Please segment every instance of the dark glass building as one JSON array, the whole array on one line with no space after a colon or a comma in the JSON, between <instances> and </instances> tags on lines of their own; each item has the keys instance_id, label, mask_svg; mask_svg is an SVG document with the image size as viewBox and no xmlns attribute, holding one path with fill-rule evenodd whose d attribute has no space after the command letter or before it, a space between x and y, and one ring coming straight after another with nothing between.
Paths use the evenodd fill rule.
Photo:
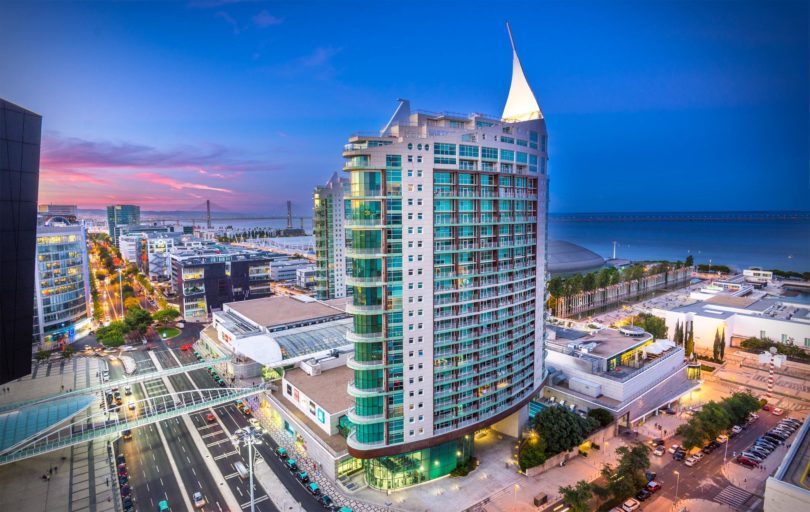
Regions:
<instances>
[{"instance_id":1,"label":"dark glass building","mask_svg":"<svg viewBox=\"0 0 810 512\"><path fill-rule=\"evenodd\" d=\"M30 374L32 353L31 334L33 322L34 272L41 131L42 120L41 116L0 98L0 384Z\"/></svg>"}]
</instances>

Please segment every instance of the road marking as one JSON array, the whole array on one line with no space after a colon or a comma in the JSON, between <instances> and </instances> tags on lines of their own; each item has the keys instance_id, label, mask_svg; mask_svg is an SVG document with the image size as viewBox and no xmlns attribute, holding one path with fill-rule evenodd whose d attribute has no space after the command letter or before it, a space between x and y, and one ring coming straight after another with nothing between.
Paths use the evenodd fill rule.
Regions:
<instances>
[{"instance_id":1,"label":"road marking","mask_svg":"<svg viewBox=\"0 0 810 512\"><path fill-rule=\"evenodd\" d=\"M202 488L202 486L199 480L197 481L198 483L198 485L201 490Z\"/></svg>"},{"instance_id":2,"label":"road marking","mask_svg":"<svg viewBox=\"0 0 810 512\"><path fill-rule=\"evenodd\" d=\"M236 485L236 490L239 492L240 496L244 496L241 490L241 487L237 486Z\"/></svg>"},{"instance_id":3,"label":"road marking","mask_svg":"<svg viewBox=\"0 0 810 512\"><path fill-rule=\"evenodd\" d=\"M223 439L206 444L207 448L208 447L219 445L228 442L230 442L230 439L226 438L224 439Z\"/></svg>"},{"instance_id":4,"label":"road marking","mask_svg":"<svg viewBox=\"0 0 810 512\"><path fill-rule=\"evenodd\" d=\"M187 455L186 457L189 464L190 464L190 459Z\"/></svg>"},{"instance_id":5,"label":"road marking","mask_svg":"<svg viewBox=\"0 0 810 512\"><path fill-rule=\"evenodd\" d=\"M235 454L239 453L238 451L234 450L235 451L228 452L214 457L214 460L219 460L230 456Z\"/></svg>"},{"instance_id":6,"label":"road marking","mask_svg":"<svg viewBox=\"0 0 810 512\"><path fill-rule=\"evenodd\" d=\"M217 508L218 508L220 512L222 512L222 510L221 506L218 501L216 502Z\"/></svg>"},{"instance_id":7,"label":"road marking","mask_svg":"<svg viewBox=\"0 0 810 512\"><path fill-rule=\"evenodd\" d=\"M265 501L269 499L269 496L265 494L261 497L253 499L253 504L258 503ZM251 503L250 501L249 501L245 503L241 505L240 505L242 509L246 509L250 507Z\"/></svg>"},{"instance_id":8,"label":"road marking","mask_svg":"<svg viewBox=\"0 0 810 512\"><path fill-rule=\"evenodd\" d=\"M196 476L196 472L194 468L192 467L191 469L193 474Z\"/></svg>"},{"instance_id":9,"label":"road marking","mask_svg":"<svg viewBox=\"0 0 810 512\"><path fill-rule=\"evenodd\" d=\"M162 479L162 477L160 477L161 486L164 487L165 487L165 485Z\"/></svg>"},{"instance_id":10,"label":"road marking","mask_svg":"<svg viewBox=\"0 0 810 512\"><path fill-rule=\"evenodd\" d=\"M220 430L218 430L218 431L206 434L201 436L202 439L206 439L206 438L215 436L224 433Z\"/></svg>"},{"instance_id":11,"label":"road marking","mask_svg":"<svg viewBox=\"0 0 810 512\"><path fill-rule=\"evenodd\" d=\"M239 473L235 472L234 473L224 476L225 480L230 479L236 476Z\"/></svg>"}]
</instances>

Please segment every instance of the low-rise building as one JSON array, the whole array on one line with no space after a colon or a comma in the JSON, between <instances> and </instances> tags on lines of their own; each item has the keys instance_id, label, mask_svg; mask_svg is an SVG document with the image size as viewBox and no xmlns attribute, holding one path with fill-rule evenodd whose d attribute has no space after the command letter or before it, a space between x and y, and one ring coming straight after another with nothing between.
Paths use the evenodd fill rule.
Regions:
<instances>
[{"instance_id":1,"label":"low-rise building","mask_svg":"<svg viewBox=\"0 0 810 512\"><path fill-rule=\"evenodd\" d=\"M768 284L773 278L773 272L764 270L758 267L752 267L743 271L743 275L746 282L751 283L757 286L763 286Z\"/></svg>"},{"instance_id":2,"label":"low-rise building","mask_svg":"<svg viewBox=\"0 0 810 512\"><path fill-rule=\"evenodd\" d=\"M307 289L312 289L315 285L318 272L315 266L310 265L310 266L298 268L296 271L296 285L300 288Z\"/></svg>"},{"instance_id":3,"label":"low-rise building","mask_svg":"<svg viewBox=\"0 0 810 512\"><path fill-rule=\"evenodd\" d=\"M296 281L296 274L297 270L309 267L312 265L310 261L305 259L296 259L282 258L270 262L270 277L272 281L292 282Z\"/></svg>"},{"instance_id":4,"label":"low-rise building","mask_svg":"<svg viewBox=\"0 0 810 512\"><path fill-rule=\"evenodd\" d=\"M691 326L694 332L695 351L707 353L713 350L715 333L721 333L727 346L736 346L742 341L750 337L767 338L780 343L789 343L810 350L810 304L792 303L759 293L742 296L726 293L715 295L705 300L699 300L669 309L653 309L651 313L665 319L669 332L674 332L676 323Z\"/></svg>"},{"instance_id":5,"label":"low-rise building","mask_svg":"<svg viewBox=\"0 0 810 512\"><path fill-rule=\"evenodd\" d=\"M643 419L660 408L669 406L698 385L698 381L690 380L683 348L668 340L657 340L638 327L626 326L619 329L602 329L591 333L549 325L549 335L546 345L548 351L546 362L549 368L549 384L542 390L545 401L564 405L583 412L595 408L606 408L625 426Z\"/></svg>"}]
</instances>

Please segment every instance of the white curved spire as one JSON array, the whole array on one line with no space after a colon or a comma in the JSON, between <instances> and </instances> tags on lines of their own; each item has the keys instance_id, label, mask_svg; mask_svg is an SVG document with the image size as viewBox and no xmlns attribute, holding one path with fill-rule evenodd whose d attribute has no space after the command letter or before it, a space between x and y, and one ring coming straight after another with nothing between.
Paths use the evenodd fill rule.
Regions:
<instances>
[{"instance_id":1,"label":"white curved spire","mask_svg":"<svg viewBox=\"0 0 810 512\"><path fill-rule=\"evenodd\" d=\"M513 51L513 66L510 90L502 116L502 120L511 122L538 119L542 119L542 112L525 76L516 50L514 41L508 21L507 28Z\"/></svg>"}]
</instances>

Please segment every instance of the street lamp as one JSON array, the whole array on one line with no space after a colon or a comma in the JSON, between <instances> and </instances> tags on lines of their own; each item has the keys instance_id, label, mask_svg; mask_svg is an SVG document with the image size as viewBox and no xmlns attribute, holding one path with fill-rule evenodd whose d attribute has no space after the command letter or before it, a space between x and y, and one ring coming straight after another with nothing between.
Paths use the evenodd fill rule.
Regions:
<instances>
[{"instance_id":1,"label":"street lamp","mask_svg":"<svg viewBox=\"0 0 810 512\"><path fill-rule=\"evenodd\" d=\"M680 473L676 470L672 472L676 475L676 481L675 500L676 505L678 501L679 481Z\"/></svg>"},{"instance_id":2,"label":"street lamp","mask_svg":"<svg viewBox=\"0 0 810 512\"><path fill-rule=\"evenodd\" d=\"M121 316L123 320L124 314L124 304L123 300L122 283L122 275L123 269L119 268L117 271L119 275L119 295L121 306Z\"/></svg>"},{"instance_id":3,"label":"street lamp","mask_svg":"<svg viewBox=\"0 0 810 512\"><path fill-rule=\"evenodd\" d=\"M253 445L259 445L263 443L262 437L263 433L262 429L252 426L247 426L236 430L231 438L232 442L237 449L245 444L248 448L250 484L250 498L251 512L255 512L254 491L254 479L253 462L254 458L253 449Z\"/></svg>"}]
</instances>

